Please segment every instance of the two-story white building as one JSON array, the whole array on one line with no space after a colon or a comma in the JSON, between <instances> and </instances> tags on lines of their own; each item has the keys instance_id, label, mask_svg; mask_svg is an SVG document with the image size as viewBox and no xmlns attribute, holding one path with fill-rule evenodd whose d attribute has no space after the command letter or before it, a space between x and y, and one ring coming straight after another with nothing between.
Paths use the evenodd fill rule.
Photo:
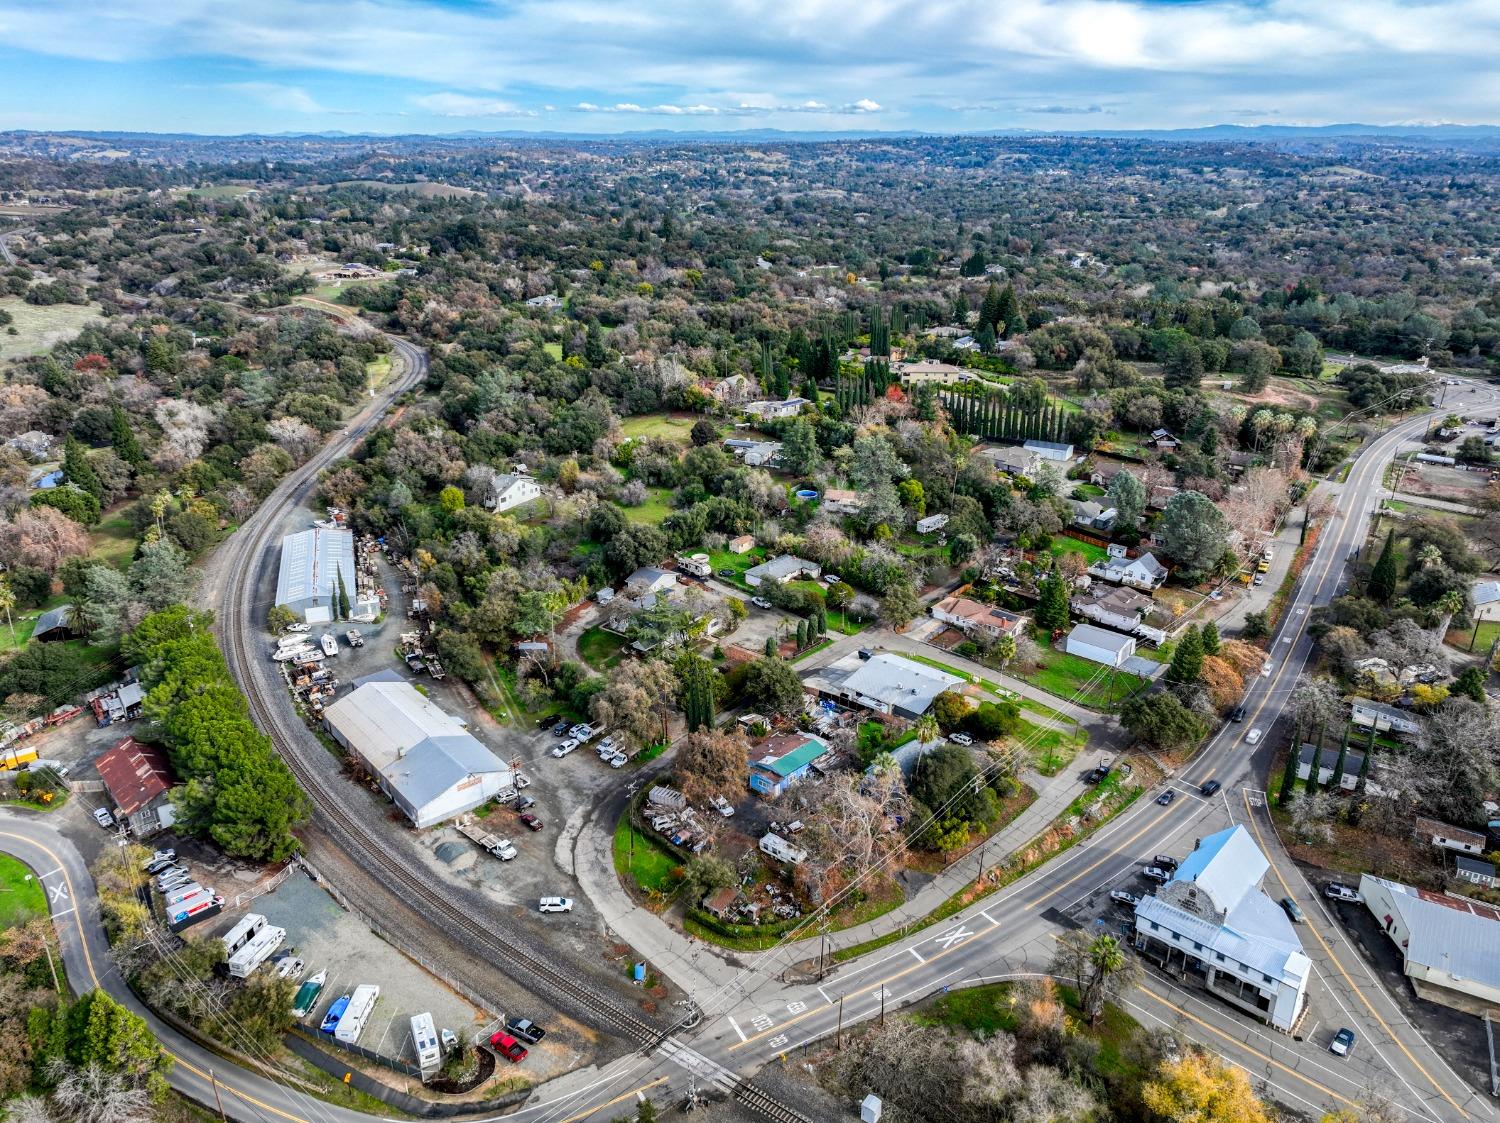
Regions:
<instances>
[{"instance_id":1,"label":"two-story white building","mask_svg":"<svg viewBox=\"0 0 1500 1123\"><path fill-rule=\"evenodd\" d=\"M519 473L509 473L494 477L484 504L491 510L498 512L510 510L541 497L541 488L538 482L531 476Z\"/></svg>"},{"instance_id":2,"label":"two-story white building","mask_svg":"<svg viewBox=\"0 0 1500 1123\"><path fill-rule=\"evenodd\" d=\"M1291 1032L1304 1010L1313 968L1285 911L1260 888L1270 864L1241 824L1202 838L1168 882L1138 904L1135 916L1136 948L1169 970L1182 969L1186 978L1197 979L1207 991L1226 1002L1259 1017L1282 1032Z\"/></svg>"}]
</instances>

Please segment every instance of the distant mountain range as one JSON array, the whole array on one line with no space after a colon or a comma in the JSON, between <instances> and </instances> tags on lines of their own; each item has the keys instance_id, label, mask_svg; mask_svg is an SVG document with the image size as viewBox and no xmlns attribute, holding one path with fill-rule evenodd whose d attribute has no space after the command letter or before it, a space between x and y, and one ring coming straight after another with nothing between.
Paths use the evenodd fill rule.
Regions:
<instances>
[{"instance_id":1,"label":"distant mountain range","mask_svg":"<svg viewBox=\"0 0 1500 1123\"><path fill-rule=\"evenodd\" d=\"M1414 124L1384 125L1343 123L1322 125L1251 125L1221 124L1191 128L1084 130L1006 128L953 133L929 130L839 130L823 131L756 128L737 130L690 130L656 129L609 133L514 130L469 130L437 134L416 133L408 134L352 133L338 130L310 133L212 135L134 131L58 131L8 130L0 133L14 138L49 136L129 142L255 141L312 141L483 140L488 139L566 141L676 143L782 143L896 139L950 136L1040 137L1045 136L1192 142L1228 142L1281 143L1342 139L1446 145L1493 144L1500 141L1500 125Z\"/></svg>"}]
</instances>

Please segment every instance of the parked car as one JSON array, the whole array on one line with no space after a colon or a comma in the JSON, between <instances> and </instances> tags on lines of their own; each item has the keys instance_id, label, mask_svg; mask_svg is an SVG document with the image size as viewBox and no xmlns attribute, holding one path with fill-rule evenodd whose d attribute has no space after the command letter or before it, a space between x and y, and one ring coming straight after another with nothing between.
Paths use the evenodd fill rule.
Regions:
<instances>
[{"instance_id":1,"label":"parked car","mask_svg":"<svg viewBox=\"0 0 1500 1123\"><path fill-rule=\"evenodd\" d=\"M68 776L71 770L69 766L60 760L52 759L36 759L25 766L25 771L34 774L49 770L53 772L60 778Z\"/></svg>"},{"instance_id":2,"label":"parked car","mask_svg":"<svg viewBox=\"0 0 1500 1123\"><path fill-rule=\"evenodd\" d=\"M1351 1054L1356 1042L1356 1036L1353 1030L1346 1027L1339 1029L1330 1043L1329 1048L1330 1052L1341 1057L1347 1057Z\"/></svg>"},{"instance_id":3,"label":"parked car","mask_svg":"<svg viewBox=\"0 0 1500 1123\"><path fill-rule=\"evenodd\" d=\"M1138 895L1132 894L1127 891L1120 889L1110 891L1110 898L1113 902L1133 908L1138 905L1141 899Z\"/></svg>"},{"instance_id":4,"label":"parked car","mask_svg":"<svg viewBox=\"0 0 1500 1123\"><path fill-rule=\"evenodd\" d=\"M537 725L538 729L547 729L554 724L555 718L549 715L550 716L544 716L538 720Z\"/></svg>"},{"instance_id":5,"label":"parked car","mask_svg":"<svg viewBox=\"0 0 1500 1123\"><path fill-rule=\"evenodd\" d=\"M569 733L569 729L566 720L560 720L552 727L551 731L554 736L561 738L566 738Z\"/></svg>"},{"instance_id":6,"label":"parked car","mask_svg":"<svg viewBox=\"0 0 1500 1123\"><path fill-rule=\"evenodd\" d=\"M512 1036L503 1031L497 1031L490 1039L491 1047L499 1054L512 1063L518 1063L528 1055L528 1050Z\"/></svg>"},{"instance_id":7,"label":"parked car","mask_svg":"<svg viewBox=\"0 0 1500 1123\"><path fill-rule=\"evenodd\" d=\"M520 795L515 802L515 807L517 811L525 811L536 804L535 797L528 795Z\"/></svg>"},{"instance_id":8,"label":"parked car","mask_svg":"<svg viewBox=\"0 0 1500 1123\"><path fill-rule=\"evenodd\" d=\"M1261 673L1263 677L1268 677L1271 675L1273 665L1272 660L1268 659L1264 663Z\"/></svg>"},{"instance_id":9,"label":"parked car","mask_svg":"<svg viewBox=\"0 0 1500 1123\"><path fill-rule=\"evenodd\" d=\"M1165 870L1159 867L1152 865L1148 865L1141 870L1142 875L1149 880L1164 883L1170 880L1171 875Z\"/></svg>"},{"instance_id":10,"label":"parked car","mask_svg":"<svg viewBox=\"0 0 1500 1123\"><path fill-rule=\"evenodd\" d=\"M571 898L553 896L540 898L538 907L540 912L550 913L572 912L574 903Z\"/></svg>"},{"instance_id":11,"label":"parked car","mask_svg":"<svg viewBox=\"0 0 1500 1123\"><path fill-rule=\"evenodd\" d=\"M533 832L538 832L542 830L544 826L543 822L535 815L528 812L521 814L520 819L521 823Z\"/></svg>"},{"instance_id":12,"label":"parked car","mask_svg":"<svg viewBox=\"0 0 1500 1123\"><path fill-rule=\"evenodd\" d=\"M1159 795L1156 801L1158 805L1165 806L1169 805L1174 801L1176 794L1176 789L1168 788Z\"/></svg>"},{"instance_id":13,"label":"parked car","mask_svg":"<svg viewBox=\"0 0 1500 1123\"><path fill-rule=\"evenodd\" d=\"M1358 904L1362 902L1362 897L1354 888L1338 883L1330 883L1324 890L1324 896L1330 899L1345 902Z\"/></svg>"},{"instance_id":14,"label":"parked car","mask_svg":"<svg viewBox=\"0 0 1500 1123\"><path fill-rule=\"evenodd\" d=\"M1173 856L1166 854L1158 854L1153 857L1151 864L1170 871L1174 871L1179 867L1179 862Z\"/></svg>"},{"instance_id":15,"label":"parked car","mask_svg":"<svg viewBox=\"0 0 1500 1123\"><path fill-rule=\"evenodd\" d=\"M1289 918L1294 923L1302 923L1305 919L1303 912L1294 900L1289 897L1283 897L1279 903Z\"/></svg>"},{"instance_id":16,"label":"parked car","mask_svg":"<svg viewBox=\"0 0 1500 1123\"><path fill-rule=\"evenodd\" d=\"M165 863L172 863L177 857L177 852L172 848L167 848L156 850L146 864Z\"/></svg>"},{"instance_id":17,"label":"parked car","mask_svg":"<svg viewBox=\"0 0 1500 1123\"><path fill-rule=\"evenodd\" d=\"M830 587L840 582L841 578L836 573L824 573L821 578L822 583Z\"/></svg>"},{"instance_id":18,"label":"parked car","mask_svg":"<svg viewBox=\"0 0 1500 1123\"><path fill-rule=\"evenodd\" d=\"M522 1018L513 1018L506 1021L505 1028L511 1035L529 1044L536 1044L545 1036L546 1030L528 1019Z\"/></svg>"},{"instance_id":19,"label":"parked car","mask_svg":"<svg viewBox=\"0 0 1500 1123\"><path fill-rule=\"evenodd\" d=\"M1261 728L1257 727L1251 729L1246 735L1244 739L1245 743L1249 745L1255 745L1262 739L1263 732Z\"/></svg>"},{"instance_id":20,"label":"parked car","mask_svg":"<svg viewBox=\"0 0 1500 1123\"><path fill-rule=\"evenodd\" d=\"M285 630L288 633L293 633L304 634L309 633L311 629L311 625L307 623L294 623L287 626Z\"/></svg>"},{"instance_id":21,"label":"parked car","mask_svg":"<svg viewBox=\"0 0 1500 1123\"><path fill-rule=\"evenodd\" d=\"M613 751L618 747L613 737L608 735L599 743L598 748L601 751Z\"/></svg>"},{"instance_id":22,"label":"parked car","mask_svg":"<svg viewBox=\"0 0 1500 1123\"><path fill-rule=\"evenodd\" d=\"M751 604L758 608L765 610L769 610L773 607L772 603L766 598L759 596L751 597Z\"/></svg>"},{"instance_id":23,"label":"parked car","mask_svg":"<svg viewBox=\"0 0 1500 1123\"><path fill-rule=\"evenodd\" d=\"M1209 797L1221 790L1222 784L1214 778L1204 783L1200 788L1200 794L1205 797Z\"/></svg>"},{"instance_id":24,"label":"parked car","mask_svg":"<svg viewBox=\"0 0 1500 1123\"><path fill-rule=\"evenodd\" d=\"M114 826L114 818L108 809L101 807L93 810L93 816L95 820L101 827L110 828Z\"/></svg>"},{"instance_id":25,"label":"parked car","mask_svg":"<svg viewBox=\"0 0 1500 1123\"><path fill-rule=\"evenodd\" d=\"M578 740L570 738L561 742L553 748L551 755L556 758L562 758L574 751L578 746Z\"/></svg>"},{"instance_id":26,"label":"parked car","mask_svg":"<svg viewBox=\"0 0 1500 1123\"><path fill-rule=\"evenodd\" d=\"M1237 723L1242 722L1246 714L1246 707L1242 704L1235 707L1230 716L1231 721Z\"/></svg>"},{"instance_id":27,"label":"parked car","mask_svg":"<svg viewBox=\"0 0 1500 1123\"><path fill-rule=\"evenodd\" d=\"M628 761L629 758L622 753L616 752L605 759L612 769L617 769L623 767Z\"/></svg>"},{"instance_id":28,"label":"parked car","mask_svg":"<svg viewBox=\"0 0 1500 1123\"><path fill-rule=\"evenodd\" d=\"M948 735L948 740L956 744L963 746L971 746L973 743L973 738L968 734L961 732L955 732Z\"/></svg>"},{"instance_id":29,"label":"parked car","mask_svg":"<svg viewBox=\"0 0 1500 1123\"><path fill-rule=\"evenodd\" d=\"M449 1052L459 1047L459 1039L456 1033L451 1029L446 1027L441 1030L440 1035L441 1047L444 1052Z\"/></svg>"},{"instance_id":30,"label":"parked car","mask_svg":"<svg viewBox=\"0 0 1500 1123\"><path fill-rule=\"evenodd\" d=\"M1253 586L1263 586L1265 582L1265 576L1261 573L1257 573L1253 578Z\"/></svg>"}]
</instances>

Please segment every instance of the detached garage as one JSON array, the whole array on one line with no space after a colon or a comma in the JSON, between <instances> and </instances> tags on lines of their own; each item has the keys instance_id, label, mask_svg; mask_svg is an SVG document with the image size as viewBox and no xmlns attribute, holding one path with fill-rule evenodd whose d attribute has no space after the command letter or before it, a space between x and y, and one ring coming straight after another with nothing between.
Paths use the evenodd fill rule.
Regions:
<instances>
[{"instance_id":1,"label":"detached garage","mask_svg":"<svg viewBox=\"0 0 1500 1123\"><path fill-rule=\"evenodd\" d=\"M1111 667L1120 667L1135 654L1136 647L1135 638L1080 622L1066 637L1065 652Z\"/></svg>"}]
</instances>

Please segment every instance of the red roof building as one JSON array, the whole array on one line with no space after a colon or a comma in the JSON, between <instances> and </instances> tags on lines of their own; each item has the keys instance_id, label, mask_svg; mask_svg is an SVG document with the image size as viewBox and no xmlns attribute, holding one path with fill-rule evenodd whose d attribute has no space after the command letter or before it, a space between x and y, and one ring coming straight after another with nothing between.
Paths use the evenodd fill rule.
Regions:
<instances>
[{"instance_id":1,"label":"red roof building","mask_svg":"<svg viewBox=\"0 0 1500 1123\"><path fill-rule=\"evenodd\" d=\"M127 737L96 759L96 768L119 814L132 815L145 808L173 785L174 779L165 753L160 747L139 743L132 737Z\"/></svg>"}]
</instances>

